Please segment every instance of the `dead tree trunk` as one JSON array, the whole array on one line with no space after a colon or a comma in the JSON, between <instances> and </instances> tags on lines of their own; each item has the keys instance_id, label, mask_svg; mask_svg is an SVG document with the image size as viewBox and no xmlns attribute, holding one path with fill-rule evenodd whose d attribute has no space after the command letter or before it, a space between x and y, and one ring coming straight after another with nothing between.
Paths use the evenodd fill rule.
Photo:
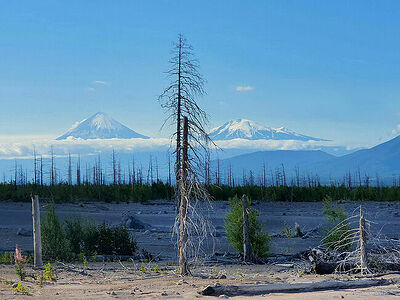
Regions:
<instances>
[{"instance_id":1,"label":"dead tree trunk","mask_svg":"<svg viewBox=\"0 0 400 300\"><path fill-rule=\"evenodd\" d=\"M40 219L40 213L39 198L36 194L32 199L32 209L33 227L33 231L34 253L34 267L39 269L42 265L42 245L41 240Z\"/></svg>"},{"instance_id":2,"label":"dead tree trunk","mask_svg":"<svg viewBox=\"0 0 400 300\"><path fill-rule=\"evenodd\" d=\"M365 225L365 220L362 214L360 212L360 225L359 229L360 233L360 263L361 273L364 274L368 271L367 261L366 243L367 237Z\"/></svg>"},{"instance_id":3,"label":"dead tree trunk","mask_svg":"<svg viewBox=\"0 0 400 300\"><path fill-rule=\"evenodd\" d=\"M244 262L252 262L254 261L254 257L250 241L249 233L248 228L249 224L248 221L248 203L246 195L242 195L243 209L243 254Z\"/></svg>"},{"instance_id":4,"label":"dead tree trunk","mask_svg":"<svg viewBox=\"0 0 400 300\"><path fill-rule=\"evenodd\" d=\"M115 152L113 148L112 155L112 160L113 176L113 184L116 185L117 181L117 174L116 163Z\"/></svg>"},{"instance_id":5,"label":"dead tree trunk","mask_svg":"<svg viewBox=\"0 0 400 300\"><path fill-rule=\"evenodd\" d=\"M36 151L34 147L34 183L36 186L37 182L37 162Z\"/></svg>"},{"instance_id":6,"label":"dead tree trunk","mask_svg":"<svg viewBox=\"0 0 400 300\"><path fill-rule=\"evenodd\" d=\"M72 185L72 170L71 159L71 155L69 152L68 157L68 185Z\"/></svg>"},{"instance_id":7,"label":"dead tree trunk","mask_svg":"<svg viewBox=\"0 0 400 300\"><path fill-rule=\"evenodd\" d=\"M190 273L187 260L187 244L188 240L187 219L188 206L189 198L187 186L188 168L188 121L187 117L183 117L183 137L182 144L183 148L182 151L182 169L179 188L180 188L180 225L179 232L180 236L179 243L179 263L181 275L187 275Z\"/></svg>"},{"instance_id":8,"label":"dead tree trunk","mask_svg":"<svg viewBox=\"0 0 400 300\"><path fill-rule=\"evenodd\" d=\"M79 154L77 163L76 176L76 182L79 187L81 183L81 173L80 160L80 156Z\"/></svg>"}]
</instances>

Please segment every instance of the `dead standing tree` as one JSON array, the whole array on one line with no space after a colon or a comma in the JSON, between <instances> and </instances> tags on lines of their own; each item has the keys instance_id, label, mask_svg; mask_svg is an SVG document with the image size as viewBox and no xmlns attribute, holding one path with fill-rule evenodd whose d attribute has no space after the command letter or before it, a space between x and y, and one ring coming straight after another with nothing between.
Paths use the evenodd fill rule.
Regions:
<instances>
[{"instance_id":1,"label":"dead standing tree","mask_svg":"<svg viewBox=\"0 0 400 300\"><path fill-rule=\"evenodd\" d=\"M172 137L176 143L176 147L174 152L175 158L175 194L178 215L176 220L179 224L178 239L178 248L180 269L183 276L189 274L187 246L189 242L188 237L189 210L192 208L191 214L196 213L194 207L190 205L190 199L205 199L209 197L200 181L198 176L201 165L203 161L202 156L208 149L207 145L209 141L208 136L203 126L207 123L207 114L197 105L196 98L202 96L205 92L203 87L204 81L198 70L199 68L198 61L194 58L193 49L182 35L179 35L177 43L173 46L171 59L169 60L170 68L167 72L167 77L170 81L169 85L158 98L162 106L169 114L164 123L170 122L177 128ZM194 230L198 230L197 226Z\"/></svg>"}]
</instances>

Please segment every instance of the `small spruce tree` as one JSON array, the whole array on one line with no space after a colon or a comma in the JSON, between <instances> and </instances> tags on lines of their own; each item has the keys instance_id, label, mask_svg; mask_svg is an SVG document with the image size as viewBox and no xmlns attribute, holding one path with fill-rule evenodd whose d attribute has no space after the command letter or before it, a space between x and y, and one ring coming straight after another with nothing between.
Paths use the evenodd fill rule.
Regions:
<instances>
[{"instance_id":1,"label":"small spruce tree","mask_svg":"<svg viewBox=\"0 0 400 300\"><path fill-rule=\"evenodd\" d=\"M230 210L226 217L225 228L227 235L227 239L231 244L239 253L243 254L243 207L242 200L236 196L229 199L230 206ZM264 224L258 220L259 211L251 208L251 200L247 197L249 210L248 216L249 228L249 236L251 245L255 255L260 258L268 256L269 250L270 236L266 233L262 231Z\"/></svg>"}]
</instances>

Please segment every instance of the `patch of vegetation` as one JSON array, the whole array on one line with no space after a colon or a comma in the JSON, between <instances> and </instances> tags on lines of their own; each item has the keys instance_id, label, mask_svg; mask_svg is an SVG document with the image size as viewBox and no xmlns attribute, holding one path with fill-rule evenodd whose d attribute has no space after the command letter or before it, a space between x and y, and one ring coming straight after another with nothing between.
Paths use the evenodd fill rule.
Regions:
<instances>
[{"instance_id":1,"label":"patch of vegetation","mask_svg":"<svg viewBox=\"0 0 400 300\"><path fill-rule=\"evenodd\" d=\"M127 229L123 226L110 227L104 223L98 227L98 231L97 250L99 254L120 255L133 255L137 249L137 245L135 239L131 238Z\"/></svg>"},{"instance_id":2,"label":"patch of vegetation","mask_svg":"<svg viewBox=\"0 0 400 300\"><path fill-rule=\"evenodd\" d=\"M42 223L42 236L43 252L44 256L50 259L56 259L69 260L77 258L84 263L87 256L100 254L109 255L133 255L137 249L136 241L130 236L128 230L123 226L119 226L111 227L105 223L98 226L94 221L86 220L77 217L67 220L63 226L59 220L56 213L54 204L49 206Z\"/></svg>"},{"instance_id":3,"label":"patch of vegetation","mask_svg":"<svg viewBox=\"0 0 400 300\"><path fill-rule=\"evenodd\" d=\"M43 276L43 272L42 270L39 277L39 281L38 283L41 289L43 286L43 284L46 280L44 274Z\"/></svg>"},{"instance_id":4,"label":"patch of vegetation","mask_svg":"<svg viewBox=\"0 0 400 300\"><path fill-rule=\"evenodd\" d=\"M294 236L292 229L285 221L284 223L284 230L283 228L282 233L285 237L289 238L293 238Z\"/></svg>"},{"instance_id":5,"label":"patch of vegetation","mask_svg":"<svg viewBox=\"0 0 400 300\"><path fill-rule=\"evenodd\" d=\"M22 282L26 277L26 273L24 269L24 264L26 261L26 256L22 255L22 253L17 244L14 255L14 258L16 270L16 273Z\"/></svg>"},{"instance_id":6,"label":"patch of vegetation","mask_svg":"<svg viewBox=\"0 0 400 300\"><path fill-rule=\"evenodd\" d=\"M30 295L30 291L20 283L18 282L17 286L15 287L14 288L15 291L21 294L26 295Z\"/></svg>"},{"instance_id":7,"label":"patch of vegetation","mask_svg":"<svg viewBox=\"0 0 400 300\"><path fill-rule=\"evenodd\" d=\"M157 264L155 264L152 271L155 273L159 273L160 271Z\"/></svg>"},{"instance_id":8,"label":"patch of vegetation","mask_svg":"<svg viewBox=\"0 0 400 300\"><path fill-rule=\"evenodd\" d=\"M10 264L14 263L14 256L13 252L4 252L4 253L0 255L0 263L3 264Z\"/></svg>"},{"instance_id":9,"label":"patch of vegetation","mask_svg":"<svg viewBox=\"0 0 400 300\"><path fill-rule=\"evenodd\" d=\"M142 264L140 270L142 273L146 273L147 272L147 268Z\"/></svg>"},{"instance_id":10,"label":"patch of vegetation","mask_svg":"<svg viewBox=\"0 0 400 300\"><path fill-rule=\"evenodd\" d=\"M41 230L43 250L43 255L49 259L60 259L64 260L70 258L69 252L68 241L66 236L65 231L56 213L55 207L54 203L51 203L48 208L41 222Z\"/></svg>"},{"instance_id":11,"label":"patch of vegetation","mask_svg":"<svg viewBox=\"0 0 400 300\"><path fill-rule=\"evenodd\" d=\"M83 262L84 267L87 268L88 266L88 259L87 261L86 257L84 257Z\"/></svg>"},{"instance_id":12,"label":"patch of vegetation","mask_svg":"<svg viewBox=\"0 0 400 300\"><path fill-rule=\"evenodd\" d=\"M226 217L225 228L227 235L227 239L231 244L239 253L243 253L243 207L242 200L236 196L229 200L230 206L230 210ZM258 220L259 213L258 210L251 208L251 201L248 197L248 210L249 232L250 243L254 252L257 257L264 257L268 256L269 248L270 236L262 231L264 224Z\"/></svg>"},{"instance_id":13,"label":"patch of vegetation","mask_svg":"<svg viewBox=\"0 0 400 300\"><path fill-rule=\"evenodd\" d=\"M57 280L53 272L53 268L54 269L51 265L51 263L47 263L49 264L46 264L45 269L45 280L47 281L56 282Z\"/></svg>"},{"instance_id":14,"label":"patch of vegetation","mask_svg":"<svg viewBox=\"0 0 400 300\"><path fill-rule=\"evenodd\" d=\"M22 264L16 264L16 273L20 280L23 281L25 280L26 276L26 271L25 273L24 268Z\"/></svg>"},{"instance_id":15,"label":"patch of vegetation","mask_svg":"<svg viewBox=\"0 0 400 300\"><path fill-rule=\"evenodd\" d=\"M332 250L341 251L339 252L350 250L352 246L353 242L353 235L343 207L333 203L331 196L326 196L323 202L324 207L323 212L328 218L330 224L328 229L326 229L326 234L322 241L325 247Z\"/></svg>"}]
</instances>

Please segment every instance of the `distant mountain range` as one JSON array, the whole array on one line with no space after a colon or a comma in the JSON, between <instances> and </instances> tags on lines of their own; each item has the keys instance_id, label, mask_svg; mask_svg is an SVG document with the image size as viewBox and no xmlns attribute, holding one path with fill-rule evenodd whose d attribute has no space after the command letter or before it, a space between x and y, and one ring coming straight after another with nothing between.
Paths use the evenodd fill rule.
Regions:
<instances>
[{"instance_id":1,"label":"distant mountain range","mask_svg":"<svg viewBox=\"0 0 400 300\"><path fill-rule=\"evenodd\" d=\"M263 139L270 140L288 140L311 141L327 141L327 140L319 138L312 137L297 133L288 129L284 127L278 128L272 128L261 125L253 121L245 119L239 119L233 120L227 122L221 126L213 129L210 133L210 137L214 140L230 140L240 138L240 139L257 140Z\"/></svg>"},{"instance_id":2,"label":"distant mountain range","mask_svg":"<svg viewBox=\"0 0 400 300\"><path fill-rule=\"evenodd\" d=\"M363 149L343 156L337 157L326 153L322 151L301 151L289 150L267 151L260 151L236 156L218 161L214 160L212 164L214 169L219 162L220 169L225 171L230 168L235 176L240 177L245 172L253 171L254 174L260 174L264 164L270 171L275 169L284 167L286 172L293 175L296 167L302 173L318 175L321 179L323 183L327 183L331 180L343 180L344 177L349 175L353 178L353 182L357 182L359 175L364 181L366 177L370 178L372 184L378 180L390 185L394 178L398 183L400 180L400 135L398 137L369 149Z\"/></svg>"},{"instance_id":3,"label":"distant mountain range","mask_svg":"<svg viewBox=\"0 0 400 300\"><path fill-rule=\"evenodd\" d=\"M337 177L350 172L359 172L363 178L366 174L370 177L384 177L389 180L393 179L395 176L399 181L400 177L400 136L399 136L369 149L364 149L339 157L335 157L327 161L313 165L314 169L318 170L321 175Z\"/></svg>"},{"instance_id":4,"label":"distant mountain range","mask_svg":"<svg viewBox=\"0 0 400 300\"><path fill-rule=\"evenodd\" d=\"M64 140L70 137L84 139L84 140L91 139L110 139L114 138L125 139L137 138L148 139L149 137L140 134L134 131L115 120L104 113L99 112L86 119L82 120L71 128L68 132L61 136L56 139L59 140Z\"/></svg>"},{"instance_id":5,"label":"distant mountain range","mask_svg":"<svg viewBox=\"0 0 400 300\"><path fill-rule=\"evenodd\" d=\"M297 167L303 169L308 168L309 165L329 160L336 157L319 150L276 150L274 151L259 151L240 155L225 159L219 161L221 169L226 170L231 169L233 173L240 176L243 172L243 170L252 171L258 174L264 166L269 170L284 167L287 172L292 172ZM213 161L213 166L216 167L217 161Z\"/></svg>"}]
</instances>

